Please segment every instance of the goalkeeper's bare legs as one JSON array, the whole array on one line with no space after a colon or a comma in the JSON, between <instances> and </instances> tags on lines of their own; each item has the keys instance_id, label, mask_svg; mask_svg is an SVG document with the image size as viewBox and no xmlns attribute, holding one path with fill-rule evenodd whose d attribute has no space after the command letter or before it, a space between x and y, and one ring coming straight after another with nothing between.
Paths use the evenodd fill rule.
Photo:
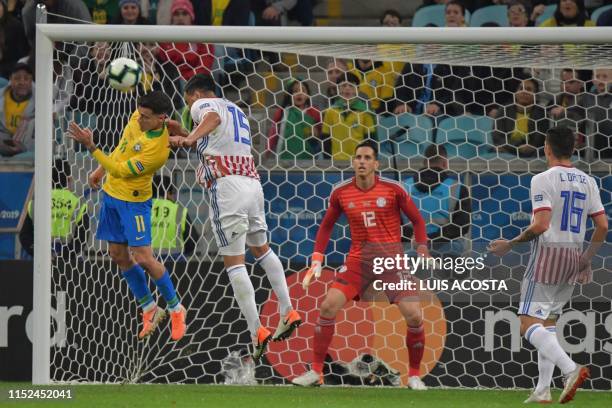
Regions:
<instances>
[{"instance_id":1,"label":"goalkeeper's bare legs","mask_svg":"<svg viewBox=\"0 0 612 408\"><path fill-rule=\"evenodd\" d=\"M406 344L408 351L409 359L408 386L415 390L426 390L427 388L420 379L420 365L424 353L425 343L425 336L423 326L422 312L421 305L419 300L410 300L409 298L400 300L397 305L407 323Z\"/></svg>"},{"instance_id":2,"label":"goalkeeper's bare legs","mask_svg":"<svg viewBox=\"0 0 612 408\"><path fill-rule=\"evenodd\" d=\"M555 365L559 367L565 378L565 386L560 398L561 403L570 402L573 398L576 391L589 376L589 371L587 367L576 364L562 348L559 343L554 329L556 321L552 319L543 320L524 314L520 315L521 325L521 334L538 350L538 357L539 379L536 391L540 388L541 392L544 387L548 387L552 378L552 373Z\"/></svg>"},{"instance_id":3,"label":"goalkeeper's bare legs","mask_svg":"<svg viewBox=\"0 0 612 408\"><path fill-rule=\"evenodd\" d=\"M183 337L186 330L185 320L186 314L185 308L181 305L168 272L162 264L156 260L150 246L134 247L129 247L125 244L115 243L109 243L109 252L112 259L119 267L131 290L143 311L143 329L139 335L140 339L149 336L166 316L166 312L158 308L149 289L145 275L145 271L152 278L166 302L171 313L172 323L172 332L171 336L173 340L178 340Z\"/></svg>"},{"instance_id":4,"label":"goalkeeper's bare legs","mask_svg":"<svg viewBox=\"0 0 612 408\"><path fill-rule=\"evenodd\" d=\"M267 243L260 246L250 246L250 251L264 270L273 290L277 297L279 304L279 311L280 315L279 322L277 329L273 336L273 340L277 341L288 338L292 333L302 322L300 315L292 307L287 284L283 267L278 257Z\"/></svg>"}]
</instances>

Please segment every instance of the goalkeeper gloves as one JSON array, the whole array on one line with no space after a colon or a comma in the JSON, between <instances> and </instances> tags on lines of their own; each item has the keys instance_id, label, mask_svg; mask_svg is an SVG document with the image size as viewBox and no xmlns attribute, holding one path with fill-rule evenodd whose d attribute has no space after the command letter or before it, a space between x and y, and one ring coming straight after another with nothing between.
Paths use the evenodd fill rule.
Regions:
<instances>
[{"instance_id":1,"label":"goalkeeper gloves","mask_svg":"<svg viewBox=\"0 0 612 408\"><path fill-rule=\"evenodd\" d=\"M318 279L320 277L322 269L322 264L324 255L315 251L312 256L311 265L307 272L302 282L303 289L307 289L310 284L312 278Z\"/></svg>"}]
</instances>

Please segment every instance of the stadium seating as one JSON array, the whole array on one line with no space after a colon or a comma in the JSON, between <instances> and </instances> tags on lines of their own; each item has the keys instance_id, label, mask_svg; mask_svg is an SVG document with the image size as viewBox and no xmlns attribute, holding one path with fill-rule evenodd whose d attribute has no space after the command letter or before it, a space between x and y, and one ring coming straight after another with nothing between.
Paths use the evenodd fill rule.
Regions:
<instances>
[{"instance_id":1,"label":"stadium seating","mask_svg":"<svg viewBox=\"0 0 612 408\"><path fill-rule=\"evenodd\" d=\"M434 127L432 121L427 116L421 115L414 115L410 113L405 113L400 115L384 116L379 118L379 123L377 131L378 140L381 144L380 151L383 156L388 155L390 156L398 154L404 157L414 157L412 156L423 154L425 149L433 140L432 136Z\"/></svg>"},{"instance_id":2,"label":"stadium seating","mask_svg":"<svg viewBox=\"0 0 612 408\"><path fill-rule=\"evenodd\" d=\"M544 11L536 20L535 25L538 26L546 20L552 17L553 17L554 14L558 5L554 4L546 6Z\"/></svg>"},{"instance_id":3,"label":"stadium seating","mask_svg":"<svg viewBox=\"0 0 612 408\"><path fill-rule=\"evenodd\" d=\"M477 9L472 15L470 19L470 27L480 27L487 23L493 22L498 24L501 27L505 27L509 26L507 11L508 12L506 5L494 5Z\"/></svg>"},{"instance_id":4,"label":"stadium seating","mask_svg":"<svg viewBox=\"0 0 612 408\"><path fill-rule=\"evenodd\" d=\"M436 143L445 144L449 157L459 157L467 159L487 156L492 149L492 145L490 139L491 130L493 129L493 119L483 116L464 115L456 117L450 117L442 120L439 125L436 137Z\"/></svg>"},{"instance_id":5,"label":"stadium seating","mask_svg":"<svg viewBox=\"0 0 612 408\"><path fill-rule=\"evenodd\" d=\"M596 23L599 17L606 11L612 9L612 4L610 4L598 8L592 12L590 19Z\"/></svg>"}]
</instances>

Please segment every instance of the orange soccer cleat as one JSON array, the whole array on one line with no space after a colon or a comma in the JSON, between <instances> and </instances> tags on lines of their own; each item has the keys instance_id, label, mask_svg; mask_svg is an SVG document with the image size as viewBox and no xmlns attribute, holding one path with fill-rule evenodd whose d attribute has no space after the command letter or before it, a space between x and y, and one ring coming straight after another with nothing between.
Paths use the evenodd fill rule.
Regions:
<instances>
[{"instance_id":1,"label":"orange soccer cleat","mask_svg":"<svg viewBox=\"0 0 612 408\"><path fill-rule=\"evenodd\" d=\"M153 332L159 325L167 316L166 312L161 308L156 306L149 311L142 313L143 321L143 327L141 331L138 336L139 339L144 339L153 333Z\"/></svg>"},{"instance_id":2,"label":"orange soccer cleat","mask_svg":"<svg viewBox=\"0 0 612 408\"><path fill-rule=\"evenodd\" d=\"M175 341L179 341L184 335L186 331L186 316L187 312L185 308L181 305L179 310L175 312L171 312L171 338Z\"/></svg>"}]
</instances>

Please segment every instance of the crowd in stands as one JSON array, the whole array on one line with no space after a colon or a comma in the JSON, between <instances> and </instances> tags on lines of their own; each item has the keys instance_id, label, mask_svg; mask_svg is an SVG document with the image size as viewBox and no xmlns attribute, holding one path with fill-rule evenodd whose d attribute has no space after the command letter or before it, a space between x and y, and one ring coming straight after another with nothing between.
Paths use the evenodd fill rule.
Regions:
<instances>
[{"instance_id":1,"label":"crowd in stands","mask_svg":"<svg viewBox=\"0 0 612 408\"><path fill-rule=\"evenodd\" d=\"M267 124L261 131L267 138L264 157L283 160L322 159L347 160L355 145L365 138L381 139L380 118L392 115L425 116L432 124L432 135L426 142L436 142L436 130L443 121L468 115L486 118L489 148L487 157L541 157L544 132L553 124L568 124L577 129L580 147L595 147L595 158L610 158L612 130L610 106L611 69L589 71L509 68L439 64L417 64L360 59L350 60L330 58L325 67L326 78L318 82L309 77L308 72L283 74L284 82L273 101L265 101ZM34 87L34 27L37 2L44 3L49 13L47 20L51 23L93 22L98 24L257 25L314 24L313 0L229 0L225 1L163 0L0 0L0 155L4 158L30 158L33 149ZM56 46L54 120L61 134L62 117L71 117L97 129L98 143L109 149L117 142L120 130L135 107L135 98L128 97L108 85L105 68L110 60L126 53L125 47L102 42L85 46L66 43ZM177 117L187 126L183 85L195 75L213 75L220 85L220 93L245 87L247 73L261 69L253 63L267 61L268 66L283 65L283 55L231 48L202 43L140 43L127 46L143 68L143 78L136 93L159 89L172 95ZM415 26L420 12L427 9L437 11L426 25L434 26L438 20L448 27L470 26L470 17L493 6L503 7L505 20L480 18L480 24L486 26L592 26L597 23L588 17L597 14L599 24L607 24L610 9L593 10L603 2L579 0L426 0L411 21ZM407 24L398 11L387 9L380 18L381 27L399 27Z\"/></svg>"}]
</instances>

